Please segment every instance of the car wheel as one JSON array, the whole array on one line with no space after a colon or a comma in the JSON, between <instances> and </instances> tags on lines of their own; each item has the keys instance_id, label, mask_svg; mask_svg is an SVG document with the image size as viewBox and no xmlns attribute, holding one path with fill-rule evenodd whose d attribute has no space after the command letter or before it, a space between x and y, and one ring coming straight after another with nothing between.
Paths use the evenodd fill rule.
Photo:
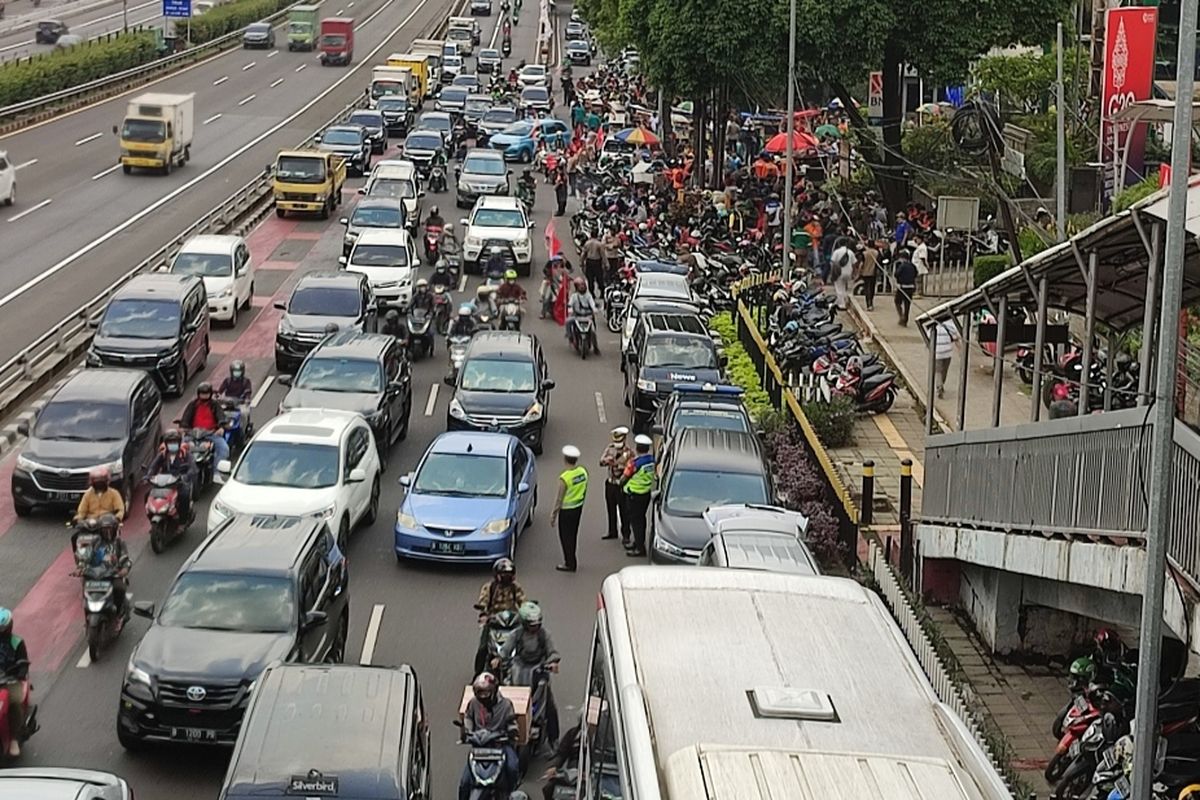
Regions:
<instances>
[{"instance_id":1,"label":"car wheel","mask_svg":"<svg viewBox=\"0 0 1200 800\"><path fill-rule=\"evenodd\" d=\"M242 306L243 310L249 310L252 305L254 295L255 285L253 281L252 281L246 298Z\"/></svg>"},{"instance_id":2,"label":"car wheel","mask_svg":"<svg viewBox=\"0 0 1200 800\"><path fill-rule=\"evenodd\" d=\"M350 520L348 514L343 516L339 528L337 540L339 549L345 554L347 550L350 531Z\"/></svg>"},{"instance_id":3,"label":"car wheel","mask_svg":"<svg viewBox=\"0 0 1200 800\"><path fill-rule=\"evenodd\" d=\"M275 212L277 217L281 218L285 217L286 211L280 207L276 207ZM129 168L125 167L126 174L129 172Z\"/></svg>"},{"instance_id":4,"label":"car wheel","mask_svg":"<svg viewBox=\"0 0 1200 800\"><path fill-rule=\"evenodd\" d=\"M368 526L374 524L378 517L380 498L380 484L379 479L377 476L373 483L368 508L364 516L361 524Z\"/></svg>"},{"instance_id":5,"label":"car wheel","mask_svg":"<svg viewBox=\"0 0 1200 800\"><path fill-rule=\"evenodd\" d=\"M409 433L411 412L411 393L405 405L405 409L396 441L402 441L406 439ZM430 355L433 354L431 349Z\"/></svg>"},{"instance_id":6,"label":"car wheel","mask_svg":"<svg viewBox=\"0 0 1200 800\"><path fill-rule=\"evenodd\" d=\"M186 390L189 375L186 360L182 360L176 369L173 380L175 384L175 396L182 397Z\"/></svg>"},{"instance_id":7,"label":"car wheel","mask_svg":"<svg viewBox=\"0 0 1200 800\"><path fill-rule=\"evenodd\" d=\"M236 328L238 319L239 303L235 296L229 323L229 328Z\"/></svg>"},{"instance_id":8,"label":"car wheel","mask_svg":"<svg viewBox=\"0 0 1200 800\"><path fill-rule=\"evenodd\" d=\"M346 642L348 634L349 611L346 608L339 619L339 628L333 644L327 654L325 659L326 663L337 664L343 663L345 659L345 654Z\"/></svg>"},{"instance_id":9,"label":"car wheel","mask_svg":"<svg viewBox=\"0 0 1200 800\"><path fill-rule=\"evenodd\" d=\"M532 151L528 150L523 150L520 156L520 162L526 164L531 163L532 159Z\"/></svg>"},{"instance_id":10,"label":"car wheel","mask_svg":"<svg viewBox=\"0 0 1200 800\"><path fill-rule=\"evenodd\" d=\"M10 206L14 205L16 201L17 193L17 188L15 179L10 189L9 197L5 201L5 205Z\"/></svg>"},{"instance_id":11,"label":"car wheel","mask_svg":"<svg viewBox=\"0 0 1200 800\"><path fill-rule=\"evenodd\" d=\"M117 728L117 737L120 744L127 752L137 752L144 749L144 742L140 739L130 734L118 723Z\"/></svg>"},{"instance_id":12,"label":"car wheel","mask_svg":"<svg viewBox=\"0 0 1200 800\"><path fill-rule=\"evenodd\" d=\"M209 339L206 337L204 341L201 357L199 365L199 370L203 370L206 366L208 357L211 349Z\"/></svg>"},{"instance_id":13,"label":"car wheel","mask_svg":"<svg viewBox=\"0 0 1200 800\"><path fill-rule=\"evenodd\" d=\"M515 532L510 535L509 545L506 558L515 563L515 559L518 537Z\"/></svg>"}]
</instances>

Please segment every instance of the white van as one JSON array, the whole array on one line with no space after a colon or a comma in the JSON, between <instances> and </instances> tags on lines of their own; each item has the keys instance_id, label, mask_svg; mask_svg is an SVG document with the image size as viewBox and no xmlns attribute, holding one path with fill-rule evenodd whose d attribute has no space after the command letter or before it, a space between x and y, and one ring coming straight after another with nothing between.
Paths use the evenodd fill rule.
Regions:
<instances>
[{"instance_id":1,"label":"white van","mask_svg":"<svg viewBox=\"0 0 1200 800\"><path fill-rule=\"evenodd\" d=\"M372 197L386 197L401 200L405 208L406 221L410 230L415 232L421 223L421 200L425 193L421 185L420 173L413 162L402 159L388 159L377 162L360 194Z\"/></svg>"},{"instance_id":2,"label":"white van","mask_svg":"<svg viewBox=\"0 0 1200 800\"><path fill-rule=\"evenodd\" d=\"M9 206L13 205L16 200L16 171L14 166L9 159L6 151L0 151L0 198L3 198L4 205Z\"/></svg>"},{"instance_id":3,"label":"white van","mask_svg":"<svg viewBox=\"0 0 1200 800\"><path fill-rule=\"evenodd\" d=\"M229 235L197 235L188 240L173 260L168 271L175 274L196 275L204 280L210 319L227 322L231 326L236 326L239 310L249 310L253 298L255 274L248 246L242 237Z\"/></svg>"}]
</instances>

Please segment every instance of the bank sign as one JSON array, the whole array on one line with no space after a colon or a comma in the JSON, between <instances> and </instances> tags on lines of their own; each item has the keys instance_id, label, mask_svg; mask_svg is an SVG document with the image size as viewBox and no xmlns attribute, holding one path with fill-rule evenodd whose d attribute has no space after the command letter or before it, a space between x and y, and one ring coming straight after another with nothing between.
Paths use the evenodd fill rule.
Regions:
<instances>
[{"instance_id":1,"label":"bank sign","mask_svg":"<svg viewBox=\"0 0 1200 800\"><path fill-rule=\"evenodd\" d=\"M1149 99L1152 93L1155 59L1157 9L1152 7L1109 8L1106 13L1100 149L1100 160L1105 166L1105 198L1109 199L1122 188L1139 180L1143 174L1146 124L1117 123L1112 120L1115 115L1136 101Z\"/></svg>"}]
</instances>

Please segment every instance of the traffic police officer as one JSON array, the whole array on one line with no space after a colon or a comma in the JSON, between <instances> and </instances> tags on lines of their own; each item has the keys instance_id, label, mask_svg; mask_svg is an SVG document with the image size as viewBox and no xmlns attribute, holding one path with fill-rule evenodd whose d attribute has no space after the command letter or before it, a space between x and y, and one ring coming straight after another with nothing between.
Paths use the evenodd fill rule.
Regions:
<instances>
[{"instance_id":1,"label":"traffic police officer","mask_svg":"<svg viewBox=\"0 0 1200 800\"><path fill-rule=\"evenodd\" d=\"M557 524L564 562L556 566L558 571L575 572L577 568L576 552L578 531L588 486L588 473L585 467L579 464L581 453L577 447L569 445L562 449L565 467L560 476L558 490L554 509L551 515L551 527Z\"/></svg>"},{"instance_id":2,"label":"traffic police officer","mask_svg":"<svg viewBox=\"0 0 1200 800\"><path fill-rule=\"evenodd\" d=\"M646 546L647 514L655 479L655 460L651 452L652 441L649 436L642 434L635 437L635 455L626 468L623 490L626 494L626 509L629 514L633 540L626 550L626 554L631 557L643 557L647 555Z\"/></svg>"}]
</instances>

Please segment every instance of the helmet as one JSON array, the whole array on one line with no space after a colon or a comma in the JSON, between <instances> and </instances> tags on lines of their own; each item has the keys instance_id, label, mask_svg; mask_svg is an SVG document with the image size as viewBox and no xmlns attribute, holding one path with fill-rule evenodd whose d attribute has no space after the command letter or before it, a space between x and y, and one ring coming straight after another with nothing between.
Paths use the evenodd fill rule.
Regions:
<instances>
[{"instance_id":1,"label":"helmet","mask_svg":"<svg viewBox=\"0 0 1200 800\"><path fill-rule=\"evenodd\" d=\"M415 286L416 290L424 290L428 288L429 284L428 279L422 278L416 282Z\"/></svg>"},{"instance_id":2,"label":"helmet","mask_svg":"<svg viewBox=\"0 0 1200 800\"><path fill-rule=\"evenodd\" d=\"M245 362L241 360L234 360L230 365L230 376L236 379L239 379L245 375Z\"/></svg>"},{"instance_id":3,"label":"helmet","mask_svg":"<svg viewBox=\"0 0 1200 800\"><path fill-rule=\"evenodd\" d=\"M516 568L514 563L511 559L505 558L501 558L496 561L493 566L493 573L496 578L506 582L511 582L515 577Z\"/></svg>"},{"instance_id":4,"label":"helmet","mask_svg":"<svg viewBox=\"0 0 1200 800\"><path fill-rule=\"evenodd\" d=\"M395 325L399 320L399 312L395 309L391 309L384 315L385 322Z\"/></svg>"},{"instance_id":5,"label":"helmet","mask_svg":"<svg viewBox=\"0 0 1200 800\"><path fill-rule=\"evenodd\" d=\"M791 320L784 326L784 333L791 334L797 332L799 329L799 320Z\"/></svg>"},{"instance_id":6,"label":"helmet","mask_svg":"<svg viewBox=\"0 0 1200 800\"><path fill-rule=\"evenodd\" d=\"M11 633L13 622L13 614L8 608L0 607L0 634L6 635Z\"/></svg>"},{"instance_id":7,"label":"helmet","mask_svg":"<svg viewBox=\"0 0 1200 800\"><path fill-rule=\"evenodd\" d=\"M504 279L507 281L515 281L518 275L516 269L507 269L504 274Z\"/></svg>"},{"instance_id":8,"label":"helmet","mask_svg":"<svg viewBox=\"0 0 1200 800\"><path fill-rule=\"evenodd\" d=\"M454 229L454 224L451 222L447 222L444 226L443 231L446 233L453 233Z\"/></svg>"},{"instance_id":9,"label":"helmet","mask_svg":"<svg viewBox=\"0 0 1200 800\"><path fill-rule=\"evenodd\" d=\"M103 513L98 519L98 524L101 531L115 533L119 526L119 522L116 516L111 513Z\"/></svg>"},{"instance_id":10,"label":"helmet","mask_svg":"<svg viewBox=\"0 0 1200 800\"><path fill-rule=\"evenodd\" d=\"M430 216L440 216L439 209L437 205L433 205L430 209Z\"/></svg>"},{"instance_id":11,"label":"helmet","mask_svg":"<svg viewBox=\"0 0 1200 800\"><path fill-rule=\"evenodd\" d=\"M472 684L472 688L475 698L485 705L489 705L494 702L498 692L498 683L495 677L491 673L485 672L481 672L474 680Z\"/></svg>"},{"instance_id":12,"label":"helmet","mask_svg":"<svg viewBox=\"0 0 1200 800\"><path fill-rule=\"evenodd\" d=\"M648 227L646 222L640 222L637 229L641 232L647 232Z\"/></svg>"},{"instance_id":13,"label":"helmet","mask_svg":"<svg viewBox=\"0 0 1200 800\"><path fill-rule=\"evenodd\" d=\"M107 489L111 478L111 474L108 467L99 467L92 470L89 474L89 484L99 491L103 491Z\"/></svg>"},{"instance_id":14,"label":"helmet","mask_svg":"<svg viewBox=\"0 0 1200 800\"><path fill-rule=\"evenodd\" d=\"M1094 637L1095 648L1102 659L1106 664L1113 664L1118 663L1123 659L1124 651L1124 646L1118 633L1110 628L1101 628L1096 633Z\"/></svg>"},{"instance_id":15,"label":"helmet","mask_svg":"<svg viewBox=\"0 0 1200 800\"><path fill-rule=\"evenodd\" d=\"M477 288L476 296L480 299L486 299L491 293L491 287L486 285L482 285Z\"/></svg>"},{"instance_id":16,"label":"helmet","mask_svg":"<svg viewBox=\"0 0 1200 800\"><path fill-rule=\"evenodd\" d=\"M537 603L531 601L527 601L521 605L518 612L523 626L528 627L541 626L543 617L542 611Z\"/></svg>"},{"instance_id":17,"label":"helmet","mask_svg":"<svg viewBox=\"0 0 1200 800\"><path fill-rule=\"evenodd\" d=\"M182 442L182 437L181 433L178 429L172 428L166 431L163 436L163 442L168 443L173 442L178 443Z\"/></svg>"},{"instance_id":18,"label":"helmet","mask_svg":"<svg viewBox=\"0 0 1200 800\"><path fill-rule=\"evenodd\" d=\"M587 290L587 284L586 280L582 277L576 277L573 282L574 286L578 291L582 292Z\"/></svg>"},{"instance_id":19,"label":"helmet","mask_svg":"<svg viewBox=\"0 0 1200 800\"><path fill-rule=\"evenodd\" d=\"M459 317L470 317L472 314L472 309L470 305L464 304L459 307L458 312Z\"/></svg>"},{"instance_id":20,"label":"helmet","mask_svg":"<svg viewBox=\"0 0 1200 800\"><path fill-rule=\"evenodd\" d=\"M206 395L211 396L213 392L213 388L210 382L204 381L197 386L196 393L197 397Z\"/></svg>"}]
</instances>

